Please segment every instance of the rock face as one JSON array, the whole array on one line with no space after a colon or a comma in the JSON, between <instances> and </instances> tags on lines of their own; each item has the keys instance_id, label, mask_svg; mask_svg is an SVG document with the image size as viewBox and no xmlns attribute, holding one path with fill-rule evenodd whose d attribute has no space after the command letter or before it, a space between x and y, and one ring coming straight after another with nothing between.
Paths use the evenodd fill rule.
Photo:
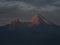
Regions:
<instances>
[{"instance_id":1,"label":"rock face","mask_svg":"<svg viewBox=\"0 0 60 45\"><path fill-rule=\"evenodd\" d=\"M40 18L40 16L36 14L36 15L33 16L30 20L31 23L34 24L38 24L40 19L39 16Z\"/></svg>"},{"instance_id":2,"label":"rock face","mask_svg":"<svg viewBox=\"0 0 60 45\"><path fill-rule=\"evenodd\" d=\"M51 24L47 19L39 14L35 14L30 20L31 24L38 24L42 21L47 24Z\"/></svg>"}]
</instances>

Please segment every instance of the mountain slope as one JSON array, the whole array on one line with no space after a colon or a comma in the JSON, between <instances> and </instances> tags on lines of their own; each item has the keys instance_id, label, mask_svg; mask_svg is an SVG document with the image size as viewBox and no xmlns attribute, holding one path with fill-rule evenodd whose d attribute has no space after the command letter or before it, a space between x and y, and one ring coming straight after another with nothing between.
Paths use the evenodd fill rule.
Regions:
<instances>
[{"instance_id":1,"label":"mountain slope","mask_svg":"<svg viewBox=\"0 0 60 45\"><path fill-rule=\"evenodd\" d=\"M39 14L35 14L31 19L30 22L36 24L40 23L41 21L47 24L51 24L51 22L49 22L46 18Z\"/></svg>"}]
</instances>

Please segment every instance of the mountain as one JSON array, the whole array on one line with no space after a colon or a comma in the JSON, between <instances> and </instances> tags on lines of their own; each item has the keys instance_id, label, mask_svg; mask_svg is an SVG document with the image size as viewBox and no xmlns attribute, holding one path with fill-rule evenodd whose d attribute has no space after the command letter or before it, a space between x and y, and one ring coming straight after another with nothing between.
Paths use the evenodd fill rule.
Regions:
<instances>
[{"instance_id":1,"label":"mountain","mask_svg":"<svg viewBox=\"0 0 60 45\"><path fill-rule=\"evenodd\" d=\"M21 22L17 17L13 22L12 20L11 24L6 24L8 25L2 26L0 27L0 31L18 31L19 32L24 31L28 32L26 31L34 31L45 32L49 33L47 32L52 33L56 33L56 31L60 30L60 26L58 26L47 20L46 18L39 14L35 14L29 21L30 22Z\"/></svg>"},{"instance_id":2,"label":"mountain","mask_svg":"<svg viewBox=\"0 0 60 45\"><path fill-rule=\"evenodd\" d=\"M3 42L8 43L25 43L23 42L28 43L29 42L30 43L35 42L33 43L37 43L40 44L38 42L40 41L42 43L43 43L42 40L46 43L46 45L48 41L45 40L55 38L58 37L60 37L60 26L54 24L46 19L46 18L39 14L37 14L35 15L31 18L29 22L23 22L19 21L19 19L18 18L11 22L11 24L3 25L5 26L0 26L0 42L1 42L5 43ZM43 40L43 39L44 39L44 40ZM36 42L36 41L37 41L37 42Z\"/></svg>"},{"instance_id":3,"label":"mountain","mask_svg":"<svg viewBox=\"0 0 60 45\"><path fill-rule=\"evenodd\" d=\"M44 17L39 14L35 14L31 19L30 22L34 24L39 24L41 21L47 24L50 24L50 22Z\"/></svg>"}]
</instances>

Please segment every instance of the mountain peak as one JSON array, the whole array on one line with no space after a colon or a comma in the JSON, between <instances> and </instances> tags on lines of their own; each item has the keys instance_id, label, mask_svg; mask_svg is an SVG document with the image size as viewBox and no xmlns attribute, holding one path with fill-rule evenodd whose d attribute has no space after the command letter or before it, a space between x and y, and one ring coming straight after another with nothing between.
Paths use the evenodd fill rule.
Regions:
<instances>
[{"instance_id":1,"label":"mountain peak","mask_svg":"<svg viewBox=\"0 0 60 45\"><path fill-rule=\"evenodd\" d=\"M20 22L18 18L15 19L15 20L10 23L14 26L15 26Z\"/></svg>"},{"instance_id":2,"label":"mountain peak","mask_svg":"<svg viewBox=\"0 0 60 45\"><path fill-rule=\"evenodd\" d=\"M31 18L29 22L31 22L33 24L39 24L41 21L47 24L50 24L50 22L44 17L38 13L39 14L36 14Z\"/></svg>"},{"instance_id":3,"label":"mountain peak","mask_svg":"<svg viewBox=\"0 0 60 45\"><path fill-rule=\"evenodd\" d=\"M30 22L34 24L38 24L39 19L39 15L35 14L30 20Z\"/></svg>"}]
</instances>

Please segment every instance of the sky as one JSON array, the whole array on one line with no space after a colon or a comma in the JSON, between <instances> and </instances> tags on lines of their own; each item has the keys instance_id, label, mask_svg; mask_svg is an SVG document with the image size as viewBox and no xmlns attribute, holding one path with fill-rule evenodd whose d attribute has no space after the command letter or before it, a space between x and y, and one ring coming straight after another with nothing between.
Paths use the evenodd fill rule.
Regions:
<instances>
[{"instance_id":1,"label":"sky","mask_svg":"<svg viewBox=\"0 0 60 45\"><path fill-rule=\"evenodd\" d=\"M0 0L0 25L8 24L9 23L15 19L17 16L20 20L27 21L34 15L36 15L34 14L38 12L42 15L48 20L58 25L60 25L60 0Z\"/></svg>"}]
</instances>

